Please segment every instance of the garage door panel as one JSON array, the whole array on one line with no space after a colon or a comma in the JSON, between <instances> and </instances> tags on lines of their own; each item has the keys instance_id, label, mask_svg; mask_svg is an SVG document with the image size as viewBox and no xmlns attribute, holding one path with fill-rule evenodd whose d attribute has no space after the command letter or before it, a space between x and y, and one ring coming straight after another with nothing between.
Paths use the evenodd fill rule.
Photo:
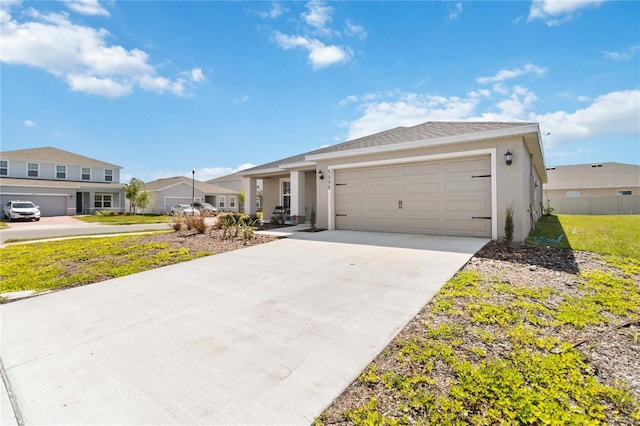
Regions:
<instances>
[{"instance_id":1,"label":"garage door panel","mask_svg":"<svg viewBox=\"0 0 640 426\"><path fill-rule=\"evenodd\" d=\"M367 175L369 179L384 179L391 178L399 176L399 167L391 167L389 168L385 168L369 169Z\"/></svg>"},{"instance_id":2,"label":"garage door panel","mask_svg":"<svg viewBox=\"0 0 640 426\"><path fill-rule=\"evenodd\" d=\"M402 168L403 176L410 177L436 175L440 172L440 164L424 164L405 166Z\"/></svg>"},{"instance_id":3,"label":"garage door panel","mask_svg":"<svg viewBox=\"0 0 640 426\"><path fill-rule=\"evenodd\" d=\"M401 165L392 167L367 168L359 171L347 170L336 170L336 181L345 185L336 187L336 228L344 229L448 235L491 236L491 219L473 219L473 217L490 217L491 211L490 156L482 157Z\"/></svg>"},{"instance_id":4,"label":"garage door panel","mask_svg":"<svg viewBox=\"0 0 640 426\"><path fill-rule=\"evenodd\" d=\"M448 161L444 163L444 173L466 173L471 171L480 172L484 171L488 172L490 169L490 163L488 158L480 158L476 159L468 159L460 160Z\"/></svg>"},{"instance_id":5,"label":"garage door panel","mask_svg":"<svg viewBox=\"0 0 640 426\"><path fill-rule=\"evenodd\" d=\"M399 192L399 183L388 183L385 184L369 186L367 193L374 196L379 195L396 197Z\"/></svg>"}]
</instances>

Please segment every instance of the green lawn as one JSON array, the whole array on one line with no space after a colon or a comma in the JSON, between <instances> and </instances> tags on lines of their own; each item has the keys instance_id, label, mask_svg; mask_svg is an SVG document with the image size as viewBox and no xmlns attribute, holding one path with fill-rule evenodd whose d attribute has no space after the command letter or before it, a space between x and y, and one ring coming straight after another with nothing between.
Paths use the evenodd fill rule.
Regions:
<instances>
[{"instance_id":1,"label":"green lawn","mask_svg":"<svg viewBox=\"0 0 640 426\"><path fill-rule=\"evenodd\" d=\"M166 223L170 221L171 217L166 215L141 215L117 215L107 216L99 215L73 216L77 219L89 223L98 223L114 225L150 224L151 223Z\"/></svg>"},{"instance_id":2,"label":"green lawn","mask_svg":"<svg viewBox=\"0 0 640 426\"><path fill-rule=\"evenodd\" d=\"M135 273L158 267L178 263L210 254L208 252L194 253L188 248L174 249L167 244L153 243L140 243L140 236L116 236L118 237L86 238L14 245L0 249L0 293L27 290L40 291L87 284Z\"/></svg>"},{"instance_id":3,"label":"green lawn","mask_svg":"<svg viewBox=\"0 0 640 426\"><path fill-rule=\"evenodd\" d=\"M640 215L596 216L566 215L544 217L537 222L536 229L531 232L528 241L544 245L548 245L608 255L614 255L640 259ZM563 234L559 244L550 242L557 239Z\"/></svg>"}]
</instances>

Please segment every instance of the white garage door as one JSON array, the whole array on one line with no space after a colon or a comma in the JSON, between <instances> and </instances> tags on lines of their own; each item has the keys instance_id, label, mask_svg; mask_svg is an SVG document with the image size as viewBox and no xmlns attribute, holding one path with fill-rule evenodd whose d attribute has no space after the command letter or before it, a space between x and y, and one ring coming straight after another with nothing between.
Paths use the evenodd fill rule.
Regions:
<instances>
[{"instance_id":1,"label":"white garage door","mask_svg":"<svg viewBox=\"0 0 640 426\"><path fill-rule=\"evenodd\" d=\"M58 195L37 195L33 196L27 196L19 199L29 200L39 207L42 216L46 217L49 216L62 216L67 215L67 197Z\"/></svg>"},{"instance_id":2,"label":"white garage door","mask_svg":"<svg viewBox=\"0 0 640 426\"><path fill-rule=\"evenodd\" d=\"M430 234L491 237L491 169L490 156L441 161L355 169L335 170L335 223L337 229Z\"/></svg>"}]
</instances>

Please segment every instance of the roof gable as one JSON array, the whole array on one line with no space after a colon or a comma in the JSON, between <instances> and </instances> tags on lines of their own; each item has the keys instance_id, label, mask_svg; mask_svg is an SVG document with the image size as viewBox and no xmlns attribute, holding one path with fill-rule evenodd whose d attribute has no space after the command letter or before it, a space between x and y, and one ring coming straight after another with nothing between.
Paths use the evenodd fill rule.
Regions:
<instances>
[{"instance_id":1,"label":"roof gable","mask_svg":"<svg viewBox=\"0 0 640 426\"><path fill-rule=\"evenodd\" d=\"M183 185L193 186L199 190L207 194L237 194L237 192L223 187L206 182L199 181L185 176L172 177L159 179L144 184L147 191L161 191L177 185L185 184Z\"/></svg>"},{"instance_id":2,"label":"roof gable","mask_svg":"<svg viewBox=\"0 0 640 426\"><path fill-rule=\"evenodd\" d=\"M91 158L52 147L44 147L40 148L35 148L7 151L0 152L1 159L31 161L40 161L48 163L60 163L84 166L103 167L121 169L121 166L116 165Z\"/></svg>"},{"instance_id":3,"label":"roof gable","mask_svg":"<svg viewBox=\"0 0 640 426\"><path fill-rule=\"evenodd\" d=\"M269 169L277 169L289 164L304 163L309 157L342 153L346 154L350 151L375 148L383 149L387 147L391 149L393 145L420 141L437 140L449 140L468 135L476 135L480 136L484 133L515 130L538 124L525 122L428 122L410 127L399 127L348 141L338 144L289 157L239 172L240 174Z\"/></svg>"}]
</instances>

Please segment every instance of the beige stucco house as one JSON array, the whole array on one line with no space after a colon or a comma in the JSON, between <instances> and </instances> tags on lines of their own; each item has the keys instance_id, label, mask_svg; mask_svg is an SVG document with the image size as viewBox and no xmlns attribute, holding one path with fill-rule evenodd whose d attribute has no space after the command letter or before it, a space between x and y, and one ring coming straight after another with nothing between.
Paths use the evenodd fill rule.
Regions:
<instances>
[{"instance_id":1,"label":"beige stucco house","mask_svg":"<svg viewBox=\"0 0 640 426\"><path fill-rule=\"evenodd\" d=\"M601 163L547 167L548 182L544 186L545 203L547 201L557 214L640 214L640 165L611 162Z\"/></svg>"},{"instance_id":2,"label":"beige stucco house","mask_svg":"<svg viewBox=\"0 0 640 426\"><path fill-rule=\"evenodd\" d=\"M427 122L413 127L400 127L262 165L237 173L242 176L245 193L245 212L255 213L256 179L262 179L264 216L268 220L275 206L284 206L290 215L308 221L312 209L316 210L316 226L328 229L410 233L501 238L504 232L505 212L508 205L514 205L515 240L523 240L542 213L542 185L547 179L538 123L496 122Z\"/></svg>"},{"instance_id":3,"label":"beige stucco house","mask_svg":"<svg viewBox=\"0 0 640 426\"><path fill-rule=\"evenodd\" d=\"M173 205L178 204L192 204L192 202L207 202L218 208L219 212L239 211L239 191L229 189L206 182L199 181L185 176L178 176L176 177L164 178L145 183L146 191L150 193L152 202L145 208L146 212L158 214L168 213Z\"/></svg>"},{"instance_id":4,"label":"beige stucco house","mask_svg":"<svg viewBox=\"0 0 640 426\"><path fill-rule=\"evenodd\" d=\"M123 186L120 182L120 166L51 147L43 147L0 152L0 201L2 205L11 200L28 200L39 206L42 216L52 216L82 214L91 214L99 210L124 211L125 201Z\"/></svg>"}]
</instances>

